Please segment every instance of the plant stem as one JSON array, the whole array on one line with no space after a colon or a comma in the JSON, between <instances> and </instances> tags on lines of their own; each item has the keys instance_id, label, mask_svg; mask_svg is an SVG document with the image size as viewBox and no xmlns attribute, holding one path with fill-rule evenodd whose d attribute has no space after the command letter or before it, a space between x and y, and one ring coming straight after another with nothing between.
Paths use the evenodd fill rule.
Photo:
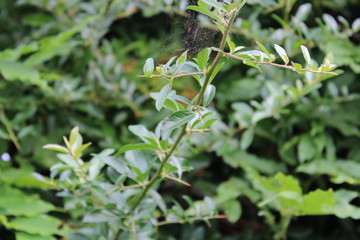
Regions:
<instances>
[{"instance_id":1,"label":"plant stem","mask_svg":"<svg viewBox=\"0 0 360 240\"><path fill-rule=\"evenodd\" d=\"M223 52L225 48L226 42L227 37L229 33L229 31L236 17L238 11L234 11L230 17L229 21L225 27L225 28L221 42L219 47L221 51L218 52L212 64L207 73L206 78L202 87L200 91L197 99L195 103L195 105L199 105L201 102L204 94L207 87L210 82L210 79L212 74L219 62L221 58L224 54Z\"/></svg>"},{"instance_id":2,"label":"plant stem","mask_svg":"<svg viewBox=\"0 0 360 240\"><path fill-rule=\"evenodd\" d=\"M200 217L192 217L187 219L187 221L192 222L200 220L204 221L204 220L221 219L225 219L228 217L224 215L214 215L216 216ZM186 222L183 220L176 220L174 221L166 221L158 222L157 226L161 226L171 224L181 224Z\"/></svg>"},{"instance_id":3,"label":"plant stem","mask_svg":"<svg viewBox=\"0 0 360 240\"><path fill-rule=\"evenodd\" d=\"M134 210L140 203L156 180L161 176L161 173L165 165L168 161L178 145L182 138L186 133L186 124L182 127L181 131L173 144L169 152L161 163L160 167L158 169L154 175L149 181L145 188L142 192L141 194L131 207L129 214L131 214Z\"/></svg>"},{"instance_id":4,"label":"plant stem","mask_svg":"<svg viewBox=\"0 0 360 240\"><path fill-rule=\"evenodd\" d=\"M169 152L166 156L162 161L160 166L156 172L153 176L148 182L148 183L140 195L136 200L131 207L129 214L131 214L140 203L146 195L155 182L161 177L161 174L166 163L167 163L177 147L184 135L186 134L187 124L182 127L178 136L172 146ZM221 52L218 52L207 73L206 78L203 85L200 90L199 94L195 103L196 106L200 104L205 91L210 81L210 78L212 74L219 62L221 57L223 56L223 52L225 48L227 36L228 36L230 28L234 21L237 14L238 10L231 13L230 18L227 24L226 24L222 39L220 45Z\"/></svg>"},{"instance_id":5,"label":"plant stem","mask_svg":"<svg viewBox=\"0 0 360 240\"><path fill-rule=\"evenodd\" d=\"M295 67L288 65L284 65L271 62L258 62L254 61L255 64L260 65L271 65L276 67L288 69L294 71L296 71ZM304 68L300 70L310 72L316 73L327 74L334 75L338 75L337 73L333 72L323 71L325 72L320 72L316 70L312 70L307 68ZM222 53L226 56L235 59L243 61L248 59L241 57L237 56L230 53Z\"/></svg>"},{"instance_id":6,"label":"plant stem","mask_svg":"<svg viewBox=\"0 0 360 240\"><path fill-rule=\"evenodd\" d=\"M15 146L18 151L21 151L22 148L20 143L16 136L15 131L14 133L11 121L9 121L3 109L1 107L0 109L0 123L1 121L4 125L9 135L10 139L11 139Z\"/></svg>"}]
</instances>

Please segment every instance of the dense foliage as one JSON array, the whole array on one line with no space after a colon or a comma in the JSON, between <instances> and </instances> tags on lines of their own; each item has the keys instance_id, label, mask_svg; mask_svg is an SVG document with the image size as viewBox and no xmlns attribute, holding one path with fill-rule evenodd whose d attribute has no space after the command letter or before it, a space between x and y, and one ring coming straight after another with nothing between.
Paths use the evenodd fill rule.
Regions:
<instances>
[{"instance_id":1,"label":"dense foliage","mask_svg":"<svg viewBox=\"0 0 360 240\"><path fill-rule=\"evenodd\" d=\"M190 1L190 8L185 0L128 1L124 0L86 1L2 0L0 4L0 156L0 235L3 239L92 239L359 239L358 221L360 217L359 198L360 170L359 91L360 55L359 40L360 20L356 15L359 1L300 1L292 0L240 1ZM61 151L58 155L41 147Z\"/></svg>"}]
</instances>

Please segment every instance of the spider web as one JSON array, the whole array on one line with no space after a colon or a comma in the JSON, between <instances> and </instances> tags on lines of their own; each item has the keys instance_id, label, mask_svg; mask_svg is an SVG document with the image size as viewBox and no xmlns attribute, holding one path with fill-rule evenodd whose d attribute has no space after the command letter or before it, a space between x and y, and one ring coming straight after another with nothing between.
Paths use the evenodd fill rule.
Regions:
<instances>
[{"instance_id":1,"label":"spider web","mask_svg":"<svg viewBox=\"0 0 360 240\"><path fill-rule=\"evenodd\" d=\"M173 50L178 54L186 50L189 50L188 54L190 57L207 47L216 46L220 39L221 35L218 31L208 27L208 24L205 26L204 22L212 23L207 19L207 17L194 11L190 10L185 10L185 16L176 16L169 20L171 23L169 36L165 39L166 45L176 42L180 42L180 48ZM197 3L197 0L188 0L188 5L193 5Z\"/></svg>"}]
</instances>

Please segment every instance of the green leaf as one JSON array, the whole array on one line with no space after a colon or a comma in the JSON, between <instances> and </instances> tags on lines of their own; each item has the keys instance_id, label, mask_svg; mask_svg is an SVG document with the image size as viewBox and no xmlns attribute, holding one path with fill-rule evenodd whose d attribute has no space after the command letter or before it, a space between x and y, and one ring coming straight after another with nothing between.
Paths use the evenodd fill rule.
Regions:
<instances>
[{"instance_id":1,"label":"green leaf","mask_svg":"<svg viewBox=\"0 0 360 240\"><path fill-rule=\"evenodd\" d=\"M351 28L353 32L357 32L360 31L360 18L356 18L353 23L352 22Z\"/></svg>"},{"instance_id":2,"label":"green leaf","mask_svg":"<svg viewBox=\"0 0 360 240\"><path fill-rule=\"evenodd\" d=\"M249 66L256 68L261 72L261 70L257 64L253 61L249 59L247 59L243 61L243 63Z\"/></svg>"},{"instance_id":3,"label":"green leaf","mask_svg":"<svg viewBox=\"0 0 360 240\"><path fill-rule=\"evenodd\" d=\"M307 64L310 66L312 65L311 63L311 59L308 49L303 45L301 45L301 47L302 53Z\"/></svg>"},{"instance_id":4,"label":"green leaf","mask_svg":"<svg viewBox=\"0 0 360 240\"><path fill-rule=\"evenodd\" d=\"M230 36L228 35L226 39L228 45L230 50L230 53L233 53L234 52L236 47L235 43L231 40Z\"/></svg>"},{"instance_id":5,"label":"green leaf","mask_svg":"<svg viewBox=\"0 0 360 240\"><path fill-rule=\"evenodd\" d=\"M17 48L11 49L5 49L5 50L0 52L0 59L10 61L17 61L22 56L33 52L38 50L39 46L38 42L31 42L28 44L21 44L16 47Z\"/></svg>"},{"instance_id":6,"label":"green leaf","mask_svg":"<svg viewBox=\"0 0 360 240\"><path fill-rule=\"evenodd\" d=\"M303 205L301 209L301 215L316 215L331 214L332 212L332 208L335 204L334 195L334 193L332 189L330 189L326 191L319 189L316 190L311 192L307 194L303 197Z\"/></svg>"},{"instance_id":7,"label":"green leaf","mask_svg":"<svg viewBox=\"0 0 360 240\"><path fill-rule=\"evenodd\" d=\"M48 145L44 145L43 148L46 149L54 150L60 152L65 153L69 153L69 150L66 148L60 145L54 144L46 144Z\"/></svg>"},{"instance_id":8,"label":"green leaf","mask_svg":"<svg viewBox=\"0 0 360 240\"><path fill-rule=\"evenodd\" d=\"M208 210L210 215L213 215L215 210L216 210L216 209L215 205L213 201L210 197L206 196L205 198L204 196L204 202L206 203L207 209Z\"/></svg>"},{"instance_id":9,"label":"green leaf","mask_svg":"<svg viewBox=\"0 0 360 240\"><path fill-rule=\"evenodd\" d=\"M57 154L56 156L67 165L73 168L78 168L79 166L75 159L74 159L67 154Z\"/></svg>"},{"instance_id":10,"label":"green leaf","mask_svg":"<svg viewBox=\"0 0 360 240\"><path fill-rule=\"evenodd\" d=\"M199 67L202 71L205 71L206 69L207 62L209 61L209 57L211 52L211 49L209 48L205 48L207 49L204 49L200 52L198 53L196 61Z\"/></svg>"},{"instance_id":11,"label":"green leaf","mask_svg":"<svg viewBox=\"0 0 360 240\"><path fill-rule=\"evenodd\" d=\"M226 11L226 10L222 4L214 0L202 0L200 1L204 2L210 6L214 7L218 9L220 9Z\"/></svg>"},{"instance_id":12,"label":"green leaf","mask_svg":"<svg viewBox=\"0 0 360 240\"><path fill-rule=\"evenodd\" d=\"M100 174L101 170L104 166L105 164L103 160L97 155L96 155L91 159L90 164L90 166L88 172L88 176L89 180L95 180L98 175Z\"/></svg>"},{"instance_id":13,"label":"green leaf","mask_svg":"<svg viewBox=\"0 0 360 240\"><path fill-rule=\"evenodd\" d=\"M245 168L246 167L251 167L262 173L269 174L274 174L280 171L284 171L286 166L282 163L280 163L267 159L260 158L255 155L247 153L247 152L236 149L236 150L225 153L223 157L225 162L229 165L234 168L239 167Z\"/></svg>"},{"instance_id":14,"label":"green leaf","mask_svg":"<svg viewBox=\"0 0 360 240\"><path fill-rule=\"evenodd\" d=\"M125 164L125 160L124 159L107 156L99 156L104 162L115 170L119 173L123 175L127 176L132 179L136 179L136 176L134 172Z\"/></svg>"},{"instance_id":15,"label":"green leaf","mask_svg":"<svg viewBox=\"0 0 360 240\"><path fill-rule=\"evenodd\" d=\"M75 155L77 155L81 153L88 148L91 144L92 143L87 143L82 145L75 151Z\"/></svg>"},{"instance_id":16,"label":"green leaf","mask_svg":"<svg viewBox=\"0 0 360 240\"><path fill-rule=\"evenodd\" d=\"M267 178L262 177L255 173L251 173L248 177L249 179L251 178L255 187L263 193L263 201L259 202L259 206L269 205L279 211L283 214L296 214L301 206L302 202L301 203L302 190L300 187L298 180L291 176L287 176L282 173L277 173L275 176Z\"/></svg>"},{"instance_id":17,"label":"green leaf","mask_svg":"<svg viewBox=\"0 0 360 240\"><path fill-rule=\"evenodd\" d=\"M36 195L32 195L26 194L19 190L5 185L0 186L0 191L1 195L0 202L0 208L5 209L5 214L8 215L21 216L19 215L26 216L36 216L42 213L45 213L54 209L55 207L51 204L42 200Z\"/></svg>"},{"instance_id":18,"label":"green leaf","mask_svg":"<svg viewBox=\"0 0 360 240\"><path fill-rule=\"evenodd\" d=\"M254 129L252 128L248 128L250 129L245 130L243 133L240 144L241 149L244 150L248 148L251 144L253 142L254 136Z\"/></svg>"},{"instance_id":19,"label":"green leaf","mask_svg":"<svg viewBox=\"0 0 360 240\"><path fill-rule=\"evenodd\" d=\"M204 93L203 102L203 106L205 107L209 105L213 99L215 95L216 91L216 89L214 85L210 84L209 84L206 89Z\"/></svg>"},{"instance_id":20,"label":"green leaf","mask_svg":"<svg viewBox=\"0 0 360 240\"><path fill-rule=\"evenodd\" d=\"M141 138L143 142L148 143L149 143L148 139L146 138L153 138L153 134L152 136L149 131L145 126L141 125L131 125L128 127L131 132L135 135Z\"/></svg>"},{"instance_id":21,"label":"green leaf","mask_svg":"<svg viewBox=\"0 0 360 240\"><path fill-rule=\"evenodd\" d=\"M167 208L165 202L160 194L156 191L152 189L149 192L149 193L152 197L153 199L157 204L163 213L166 214L167 210Z\"/></svg>"},{"instance_id":22,"label":"green leaf","mask_svg":"<svg viewBox=\"0 0 360 240\"><path fill-rule=\"evenodd\" d=\"M235 199L233 199L225 203L225 210L224 208L225 215L226 215L229 222L234 223L240 219L242 213L242 209L240 203L240 202Z\"/></svg>"},{"instance_id":23,"label":"green leaf","mask_svg":"<svg viewBox=\"0 0 360 240\"><path fill-rule=\"evenodd\" d=\"M285 50L285 49L280 46L276 44L274 44L275 48L275 49L284 62L286 66L288 64L289 60L289 59Z\"/></svg>"},{"instance_id":24,"label":"green leaf","mask_svg":"<svg viewBox=\"0 0 360 240\"><path fill-rule=\"evenodd\" d=\"M359 193L355 191L351 191L343 189L339 189L341 190L338 190L334 193L335 205L333 209L334 214L338 217L341 218L345 218L360 219L360 208L354 205L350 204L351 201L358 197L359 197Z\"/></svg>"},{"instance_id":25,"label":"green leaf","mask_svg":"<svg viewBox=\"0 0 360 240\"><path fill-rule=\"evenodd\" d=\"M165 119L163 124L164 126L164 131L171 131L178 128L192 120L194 118L195 114L194 112L187 110L180 110L182 111L175 112L169 116Z\"/></svg>"},{"instance_id":26,"label":"green leaf","mask_svg":"<svg viewBox=\"0 0 360 240\"><path fill-rule=\"evenodd\" d=\"M183 53L182 54L182 55L177 59L176 64L179 65L185 62L187 58L187 54L188 50L187 50Z\"/></svg>"},{"instance_id":27,"label":"green leaf","mask_svg":"<svg viewBox=\"0 0 360 240\"><path fill-rule=\"evenodd\" d=\"M168 174L177 170L177 168L169 163L166 163L164 167L164 169L166 173L167 174Z\"/></svg>"},{"instance_id":28,"label":"green leaf","mask_svg":"<svg viewBox=\"0 0 360 240\"><path fill-rule=\"evenodd\" d=\"M301 64L293 62L291 62L293 66L295 69L295 71L301 74L304 74L305 72L305 71L301 69L303 69Z\"/></svg>"},{"instance_id":29,"label":"green leaf","mask_svg":"<svg viewBox=\"0 0 360 240\"><path fill-rule=\"evenodd\" d=\"M121 154L127 151L134 150L161 150L158 147L158 146L150 144L144 143L140 143L138 144L128 144L120 148L119 152L116 154Z\"/></svg>"},{"instance_id":30,"label":"green leaf","mask_svg":"<svg viewBox=\"0 0 360 240\"><path fill-rule=\"evenodd\" d=\"M48 88L48 87L47 83L40 78L40 74L39 73L36 69L19 62L4 61L0 61L0 72L6 80L10 81L19 80L26 83L30 83L31 84L36 85L42 88Z\"/></svg>"},{"instance_id":31,"label":"green leaf","mask_svg":"<svg viewBox=\"0 0 360 240\"><path fill-rule=\"evenodd\" d=\"M164 103L164 106L173 112L175 112L179 110L180 110L179 107L179 105L177 105L176 101L170 100L171 99L166 99Z\"/></svg>"},{"instance_id":32,"label":"green leaf","mask_svg":"<svg viewBox=\"0 0 360 240\"><path fill-rule=\"evenodd\" d=\"M32 55L27 59L26 58L25 64L32 66L38 65L43 63L57 56L62 55L66 55L70 53L72 49L78 45L75 41L70 40L73 35L79 32L86 27L91 18L94 19L94 17L83 18L83 21L73 27L69 28L69 29L54 36L45 37L40 40L40 46L39 51Z\"/></svg>"},{"instance_id":33,"label":"green leaf","mask_svg":"<svg viewBox=\"0 0 360 240\"><path fill-rule=\"evenodd\" d=\"M271 58L271 54L269 52L260 42L256 41L256 43L260 48L269 58L270 60Z\"/></svg>"},{"instance_id":34,"label":"green leaf","mask_svg":"<svg viewBox=\"0 0 360 240\"><path fill-rule=\"evenodd\" d=\"M49 236L32 235L25 233L21 232L17 232L15 233L16 235L16 240L56 240L56 238Z\"/></svg>"},{"instance_id":35,"label":"green leaf","mask_svg":"<svg viewBox=\"0 0 360 240\"><path fill-rule=\"evenodd\" d=\"M218 64L215 68L210 77L210 82L212 82L212 81L216 76L223 66L224 66L225 62L221 62L223 63Z\"/></svg>"},{"instance_id":36,"label":"green leaf","mask_svg":"<svg viewBox=\"0 0 360 240\"><path fill-rule=\"evenodd\" d=\"M145 63L144 68L143 66L144 75L147 77L151 77L152 74L154 70L154 62L153 58L148 58Z\"/></svg>"},{"instance_id":37,"label":"green leaf","mask_svg":"<svg viewBox=\"0 0 360 240\"><path fill-rule=\"evenodd\" d=\"M217 15L209 10L207 4L203 3L205 2L200 1L198 2L199 6L197 6L191 5L186 8L192 10L193 10L203 14L213 19L219 20L218 19L220 18Z\"/></svg>"},{"instance_id":38,"label":"green leaf","mask_svg":"<svg viewBox=\"0 0 360 240\"><path fill-rule=\"evenodd\" d=\"M298 147L298 157L300 162L304 162L308 160L310 160L316 155L317 151L316 145L312 138L308 135L304 135L300 140Z\"/></svg>"},{"instance_id":39,"label":"green leaf","mask_svg":"<svg viewBox=\"0 0 360 240\"><path fill-rule=\"evenodd\" d=\"M61 222L60 220L54 217L41 215L40 216L28 217L18 217L13 220L9 222L9 227L12 229L22 231L26 231L27 233L34 234L38 234L42 236L51 236L51 235L59 233L61 231L57 228L60 226Z\"/></svg>"},{"instance_id":40,"label":"green leaf","mask_svg":"<svg viewBox=\"0 0 360 240\"><path fill-rule=\"evenodd\" d=\"M219 119L214 118L212 119L210 119L205 122L203 127L199 128L202 129L204 129L209 128L212 124L213 123L217 120Z\"/></svg>"},{"instance_id":41,"label":"green leaf","mask_svg":"<svg viewBox=\"0 0 360 240\"><path fill-rule=\"evenodd\" d=\"M164 86L159 93L153 93L149 95L154 98L156 102L155 103L156 108L159 112L164 105L164 103L171 91L171 84L168 84Z\"/></svg>"},{"instance_id":42,"label":"green leaf","mask_svg":"<svg viewBox=\"0 0 360 240\"><path fill-rule=\"evenodd\" d=\"M87 214L86 214L83 219L83 222L88 223L95 223L110 222L119 220L122 217L109 211L104 209L104 210L97 209Z\"/></svg>"},{"instance_id":43,"label":"green leaf","mask_svg":"<svg viewBox=\"0 0 360 240\"><path fill-rule=\"evenodd\" d=\"M25 168L14 168L6 169L6 171L2 171L0 175L0 181L22 188L28 188L47 189L53 189L53 186L42 181L39 181L44 179L44 177L36 173L34 173L32 169L23 167Z\"/></svg>"},{"instance_id":44,"label":"green leaf","mask_svg":"<svg viewBox=\"0 0 360 240\"><path fill-rule=\"evenodd\" d=\"M329 30L335 33L336 32L338 32L338 26L337 22L334 17L328 14L324 14L323 17L323 19L325 23Z\"/></svg>"},{"instance_id":45,"label":"green leaf","mask_svg":"<svg viewBox=\"0 0 360 240\"><path fill-rule=\"evenodd\" d=\"M307 3L300 5L300 6L297 11L295 15L296 19L300 21L305 21L311 11L311 3Z\"/></svg>"}]
</instances>

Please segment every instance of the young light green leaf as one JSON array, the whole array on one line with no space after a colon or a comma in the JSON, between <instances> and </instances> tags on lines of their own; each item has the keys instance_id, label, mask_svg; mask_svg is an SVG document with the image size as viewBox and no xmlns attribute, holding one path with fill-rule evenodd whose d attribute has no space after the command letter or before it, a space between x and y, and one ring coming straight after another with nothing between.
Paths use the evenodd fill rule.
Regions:
<instances>
[{"instance_id":1,"label":"young light green leaf","mask_svg":"<svg viewBox=\"0 0 360 240\"><path fill-rule=\"evenodd\" d=\"M308 49L303 45L301 45L301 47L302 53L306 62L310 67L311 65L311 59Z\"/></svg>"},{"instance_id":2,"label":"young light green leaf","mask_svg":"<svg viewBox=\"0 0 360 240\"><path fill-rule=\"evenodd\" d=\"M303 205L301 208L301 215L318 215L331 214L332 212L332 208L335 204L334 193L332 189L330 189L326 191L319 189L316 190L311 192L307 194L303 197Z\"/></svg>"},{"instance_id":3,"label":"young light green leaf","mask_svg":"<svg viewBox=\"0 0 360 240\"><path fill-rule=\"evenodd\" d=\"M177 60L176 63L178 65L185 62L187 58L187 54L188 50L183 53L181 55Z\"/></svg>"},{"instance_id":4,"label":"young light green leaf","mask_svg":"<svg viewBox=\"0 0 360 240\"><path fill-rule=\"evenodd\" d=\"M210 104L213 99L215 95L216 89L214 85L210 84L211 85L208 85L204 93L203 102L204 107L208 106Z\"/></svg>"},{"instance_id":5,"label":"young light green leaf","mask_svg":"<svg viewBox=\"0 0 360 240\"><path fill-rule=\"evenodd\" d=\"M169 116L165 119L163 124L164 126L164 131L170 131L180 127L185 124L192 120L194 118L195 114L194 112L187 110L180 110L182 111L175 112Z\"/></svg>"},{"instance_id":6,"label":"young light green leaf","mask_svg":"<svg viewBox=\"0 0 360 240\"><path fill-rule=\"evenodd\" d=\"M226 40L230 50L230 53L233 53L236 47L235 43L231 40L229 36L226 38Z\"/></svg>"},{"instance_id":7,"label":"young light green leaf","mask_svg":"<svg viewBox=\"0 0 360 240\"><path fill-rule=\"evenodd\" d=\"M75 155L77 155L84 151L86 149L91 145L90 141L89 143L84 144L75 151Z\"/></svg>"},{"instance_id":8,"label":"young light green leaf","mask_svg":"<svg viewBox=\"0 0 360 240\"><path fill-rule=\"evenodd\" d=\"M249 59L247 59L243 61L243 63L249 66L256 68L261 72L262 72L259 66L253 61Z\"/></svg>"},{"instance_id":9,"label":"young light green leaf","mask_svg":"<svg viewBox=\"0 0 360 240\"><path fill-rule=\"evenodd\" d=\"M79 127L77 126L75 127L71 130L71 131L70 135L69 140L70 145L73 146L79 133Z\"/></svg>"},{"instance_id":10,"label":"young light green leaf","mask_svg":"<svg viewBox=\"0 0 360 240\"><path fill-rule=\"evenodd\" d=\"M286 66L288 64L289 60L289 59L285 50L285 49L280 46L276 44L274 44L275 48L275 49L284 62Z\"/></svg>"},{"instance_id":11,"label":"young light green leaf","mask_svg":"<svg viewBox=\"0 0 360 240\"><path fill-rule=\"evenodd\" d=\"M295 71L301 74L304 74L305 72L303 69L301 64L293 62L291 62L293 67L295 68Z\"/></svg>"},{"instance_id":12,"label":"young light green leaf","mask_svg":"<svg viewBox=\"0 0 360 240\"><path fill-rule=\"evenodd\" d=\"M66 148L60 145L54 144L46 144L48 145L44 145L43 148L46 149L54 150L60 152L65 153L69 153L69 150Z\"/></svg>"},{"instance_id":13,"label":"young light green leaf","mask_svg":"<svg viewBox=\"0 0 360 240\"><path fill-rule=\"evenodd\" d=\"M269 58L270 60L271 58L271 54L269 52L260 42L256 41L256 43L260 48Z\"/></svg>"},{"instance_id":14,"label":"young light green leaf","mask_svg":"<svg viewBox=\"0 0 360 240\"><path fill-rule=\"evenodd\" d=\"M144 74L147 77L151 77L152 74L154 70L154 60L152 58L148 58L146 61L146 62L143 68Z\"/></svg>"},{"instance_id":15,"label":"young light green leaf","mask_svg":"<svg viewBox=\"0 0 360 240\"><path fill-rule=\"evenodd\" d=\"M239 51L245 48L244 46L238 46L234 49L233 54L234 54Z\"/></svg>"}]
</instances>

